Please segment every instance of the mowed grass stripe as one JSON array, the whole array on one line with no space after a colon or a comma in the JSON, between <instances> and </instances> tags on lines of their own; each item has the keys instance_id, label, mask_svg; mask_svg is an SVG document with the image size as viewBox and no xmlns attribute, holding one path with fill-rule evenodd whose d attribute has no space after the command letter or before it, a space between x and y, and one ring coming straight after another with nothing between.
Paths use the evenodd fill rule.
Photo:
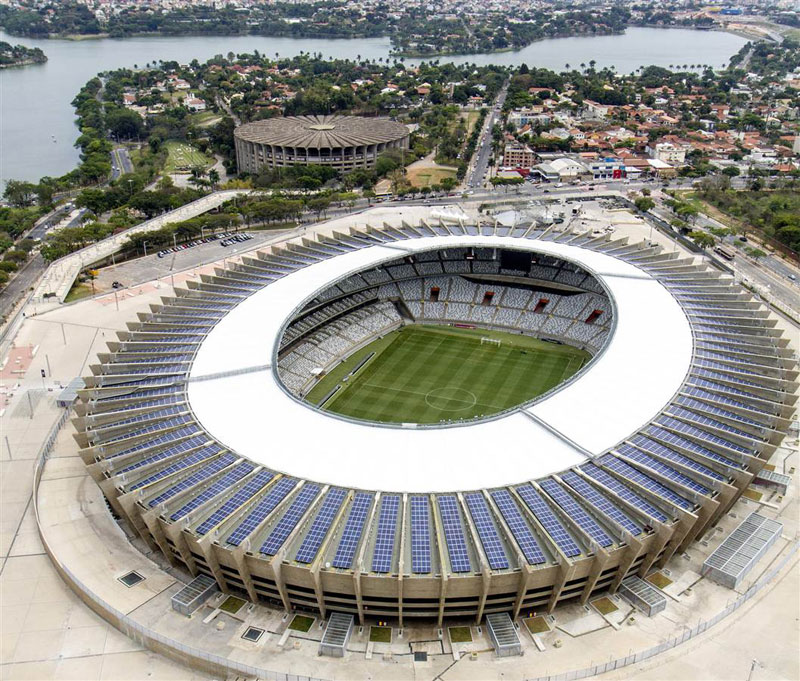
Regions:
<instances>
[{"instance_id":1,"label":"mowed grass stripe","mask_svg":"<svg viewBox=\"0 0 800 681\"><path fill-rule=\"evenodd\" d=\"M401 329L388 347L348 383L337 397L327 405L328 410L355 418L385 422L435 423L444 420L466 420L482 415L487 416L530 400L555 386L579 368L588 354L567 346L553 345L551 350L546 344L513 334L492 333L493 337L502 337L502 346L480 345L480 332L450 328L413 326Z\"/></svg>"}]
</instances>

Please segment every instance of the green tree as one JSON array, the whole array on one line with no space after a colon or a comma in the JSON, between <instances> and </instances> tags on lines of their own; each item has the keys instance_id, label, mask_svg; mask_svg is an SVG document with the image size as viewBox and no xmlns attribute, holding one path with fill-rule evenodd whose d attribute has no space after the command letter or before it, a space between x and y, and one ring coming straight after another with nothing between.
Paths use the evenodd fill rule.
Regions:
<instances>
[{"instance_id":1,"label":"green tree","mask_svg":"<svg viewBox=\"0 0 800 681\"><path fill-rule=\"evenodd\" d=\"M715 245L716 241L713 236L705 232L696 230L689 233L689 238L693 240L697 246L704 250Z\"/></svg>"},{"instance_id":2,"label":"green tree","mask_svg":"<svg viewBox=\"0 0 800 681\"><path fill-rule=\"evenodd\" d=\"M9 180L6 185L3 196L10 205L17 208L23 208L31 206L35 203L37 196L37 185L26 181L13 180Z\"/></svg>"},{"instance_id":3,"label":"green tree","mask_svg":"<svg viewBox=\"0 0 800 681\"><path fill-rule=\"evenodd\" d=\"M635 203L637 209L641 212L646 212L652 209L656 205L653 199L649 197L642 196L635 199L634 203Z\"/></svg>"}]
</instances>

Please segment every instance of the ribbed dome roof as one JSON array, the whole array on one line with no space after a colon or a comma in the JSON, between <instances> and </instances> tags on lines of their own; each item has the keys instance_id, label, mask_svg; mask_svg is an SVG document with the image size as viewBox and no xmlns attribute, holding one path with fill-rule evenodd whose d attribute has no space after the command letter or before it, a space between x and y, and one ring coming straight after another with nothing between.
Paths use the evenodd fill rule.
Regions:
<instances>
[{"instance_id":1,"label":"ribbed dome roof","mask_svg":"<svg viewBox=\"0 0 800 681\"><path fill-rule=\"evenodd\" d=\"M307 115L302 116L266 119L245 124L236 129L235 134L239 139L256 143L303 148L336 148L396 141L408 135L408 130L405 125L383 118L365 118L352 116L330 115Z\"/></svg>"}]
</instances>

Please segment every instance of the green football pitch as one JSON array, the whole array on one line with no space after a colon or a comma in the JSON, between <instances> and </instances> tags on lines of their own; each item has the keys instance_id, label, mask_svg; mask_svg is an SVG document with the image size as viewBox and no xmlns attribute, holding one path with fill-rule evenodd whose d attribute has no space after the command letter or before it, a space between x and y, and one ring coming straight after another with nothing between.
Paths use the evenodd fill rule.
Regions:
<instances>
[{"instance_id":1,"label":"green football pitch","mask_svg":"<svg viewBox=\"0 0 800 681\"><path fill-rule=\"evenodd\" d=\"M307 401L317 405L339 385L339 390L321 406L325 410L355 418L379 422L431 424L446 421L458 421L488 416L528 401L546 392L574 374L590 359L588 353L572 347L550 343L522 335L477 329L462 329L450 327L410 326L395 331L365 347L331 370L308 394ZM500 346L481 342L482 337L500 340ZM368 356L368 361L353 375L348 375Z\"/></svg>"}]
</instances>

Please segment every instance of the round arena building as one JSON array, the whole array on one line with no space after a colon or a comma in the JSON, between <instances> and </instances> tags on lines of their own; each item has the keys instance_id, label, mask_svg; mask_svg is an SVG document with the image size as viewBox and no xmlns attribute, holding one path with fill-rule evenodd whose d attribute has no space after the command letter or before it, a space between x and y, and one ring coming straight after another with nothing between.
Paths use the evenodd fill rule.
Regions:
<instances>
[{"instance_id":1,"label":"round arena building","mask_svg":"<svg viewBox=\"0 0 800 681\"><path fill-rule=\"evenodd\" d=\"M262 168L279 168L300 165L320 164L343 171L374 167L379 154L391 149L408 149L409 132L405 125L385 118L365 118L353 116L329 115L308 115L255 121L238 127L234 133L238 168L240 172L258 173Z\"/></svg>"},{"instance_id":2,"label":"round arena building","mask_svg":"<svg viewBox=\"0 0 800 681\"><path fill-rule=\"evenodd\" d=\"M74 420L82 458L116 513L174 566L244 599L284 609L402 622L464 618L551 611L558 606L617 591L628 577L643 577L706 535L734 504L779 446L794 411L797 369L786 339L765 307L729 277L648 241L633 242L587 231L442 220L320 231L279 243L190 281L121 331L84 382Z\"/></svg>"}]
</instances>

